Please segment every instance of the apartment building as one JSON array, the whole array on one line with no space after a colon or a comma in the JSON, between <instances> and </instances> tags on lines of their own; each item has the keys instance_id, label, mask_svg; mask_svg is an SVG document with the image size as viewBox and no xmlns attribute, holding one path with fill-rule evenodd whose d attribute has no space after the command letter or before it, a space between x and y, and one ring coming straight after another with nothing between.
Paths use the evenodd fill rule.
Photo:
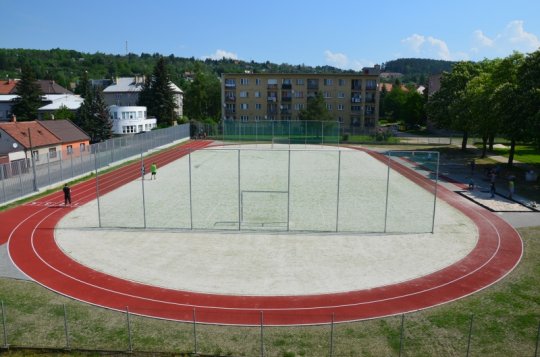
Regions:
<instances>
[{"instance_id":1,"label":"apartment building","mask_svg":"<svg viewBox=\"0 0 540 357\"><path fill-rule=\"evenodd\" d=\"M379 94L378 90L380 71L380 66L374 66L353 74L345 73L338 74L262 73L222 74L222 88L221 92L222 108L222 119L229 120L252 121L257 120L297 120L299 112L306 107L309 99L313 97L319 92L323 95L327 108L337 121L341 122L345 128L355 128L366 129L373 128L378 124L379 106Z\"/></svg>"}]
</instances>

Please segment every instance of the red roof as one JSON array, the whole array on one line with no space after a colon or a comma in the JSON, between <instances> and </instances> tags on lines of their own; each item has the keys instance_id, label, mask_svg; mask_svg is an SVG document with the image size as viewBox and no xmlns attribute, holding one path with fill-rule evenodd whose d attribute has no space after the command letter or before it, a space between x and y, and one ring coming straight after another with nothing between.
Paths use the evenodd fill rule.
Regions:
<instances>
[{"instance_id":1,"label":"red roof","mask_svg":"<svg viewBox=\"0 0 540 357\"><path fill-rule=\"evenodd\" d=\"M4 80L0 81L0 95L4 95L11 94L18 81L19 80L9 79L8 80Z\"/></svg>"},{"instance_id":2,"label":"red roof","mask_svg":"<svg viewBox=\"0 0 540 357\"><path fill-rule=\"evenodd\" d=\"M60 139L51 133L51 132L35 121L29 121L25 122L14 122L0 123L0 129L4 131L23 146L30 149L29 130L32 142L32 147L40 147L57 145L61 143Z\"/></svg>"}]
</instances>

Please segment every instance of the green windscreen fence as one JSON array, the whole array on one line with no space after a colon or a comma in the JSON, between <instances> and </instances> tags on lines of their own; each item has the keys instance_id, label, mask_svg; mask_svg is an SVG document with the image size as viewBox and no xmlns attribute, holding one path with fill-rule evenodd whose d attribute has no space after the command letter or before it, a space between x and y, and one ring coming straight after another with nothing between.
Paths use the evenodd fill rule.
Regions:
<instances>
[{"instance_id":1,"label":"green windscreen fence","mask_svg":"<svg viewBox=\"0 0 540 357\"><path fill-rule=\"evenodd\" d=\"M221 139L226 142L266 142L296 144L339 144L340 140L340 123L331 121L265 121L239 121L227 120L222 122L222 135L214 139Z\"/></svg>"}]
</instances>

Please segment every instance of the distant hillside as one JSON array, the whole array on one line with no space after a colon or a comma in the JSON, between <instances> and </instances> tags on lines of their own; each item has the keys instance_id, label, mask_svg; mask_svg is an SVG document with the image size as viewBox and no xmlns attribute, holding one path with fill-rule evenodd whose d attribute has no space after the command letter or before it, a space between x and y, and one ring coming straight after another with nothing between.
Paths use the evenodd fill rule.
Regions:
<instances>
[{"instance_id":1,"label":"distant hillside","mask_svg":"<svg viewBox=\"0 0 540 357\"><path fill-rule=\"evenodd\" d=\"M425 83L428 77L433 74L438 74L444 71L450 72L453 66L456 62L440 60L413 58L405 58L389 61L383 64L382 68L384 72L395 72L402 73L404 76L402 80L404 82L408 82Z\"/></svg>"},{"instance_id":2,"label":"distant hillside","mask_svg":"<svg viewBox=\"0 0 540 357\"><path fill-rule=\"evenodd\" d=\"M44 50L20 49L0 49L0 79L11 78L20 78L20 70L24 64L30 65L36 73L37 78L54 80L68 89L72 83L76 83L86 70L90 79L95 79L131 76L151 73L157 61L162 55L157 53L151 54L146 53L121 55L104 54L99 52L92 54L69 50L58 49ZM205 60L179 57L171 55L166 57L172 81L181 87L185 87L187 77L197 69L202 71L213 73L219 76L223 73L241 73L245 71L257 72L308 73L338 73L347 72L331 66L320 66L314 67L302 65L278 64L267 62L261 63L227 59L213 60L209 59Z\"/></svg>"}]
</instances>

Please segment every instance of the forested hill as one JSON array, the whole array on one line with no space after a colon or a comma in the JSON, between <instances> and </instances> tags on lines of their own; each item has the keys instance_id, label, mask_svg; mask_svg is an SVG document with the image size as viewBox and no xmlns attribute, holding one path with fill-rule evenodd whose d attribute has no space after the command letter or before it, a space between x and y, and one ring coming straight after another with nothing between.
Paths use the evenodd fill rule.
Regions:
<instances>
[{"instance_id":1,"label":"forested hill","mask_svg":"<svg viewBox=\"0 0 540 357\"><path fill-rule=\"evenodd\" d=\"M444 71L450 72L453 66L456 62L442 60L411 58L404 58L385 62L382 67L384 72L393 72L402 73L404 77L410 80L416 77L429 77L429 75L442 73Z\"/></svg>"},{"instance_id":2,"label":"forested hill","mask_svg":"<svg viewBox=\"0 0 540 357\"><path fill-rule=\"evenodd\" d=\"M69 50L58 49L46 50L18 49L0 49L0 79L11 78L20 78L20 70L25 64L30 65L35 72L37 78L54 80L62 86L68 87L70 83L77 82L84 72L87 70L89 78L95 79L131 76L151 73L157 61L162 55L157 53L151 54L146 53L121 55L104 54L99 52L92 54ZM166 57L172 81L182 87L185 83L186 78L197 70L221 75L221 73L241 73L245 71L259 72L304 73L336 73L347 72L331 66L320 66L314 67L302 65L276 64L269 62L260 63L229 59L211 60L213 59L200 60L193 57L189 58L178 57L171 55Z\"/></svg>"},{"instance_id":3,"label":"forested hill","mask_svg":"<svg viewBox=\"0 0 540 357\"><path fill-rule=\"evenodd\" d=\"M50 79L67 88L78 81L84 72L88 72L89 78L95 79L131 76L151 73L157 61L162 55L157 53L151 54L146 53L121 55L106 54L98 52L93 54L63 49L40 50L24 49L0 49L0 79L11 78L20 78L20 70L25 64L30 65L39 79ZM241 73L245 71L260 72L298 73L354 73L354 71L346 71L330 66L311 66L287 64L276 64L268 61L261 63L229 59L220 60L187 58L170 55L166 57L171 78L179 87L184 87L190 74L199 71L221 75L221 73ZM396 59L388 62L382 66L386 72L397 72L405 74L403 81L408 82L412 81L421 83L431 74L449 71L454 62L424 59Z\"/></svg>"}]
</instances>

